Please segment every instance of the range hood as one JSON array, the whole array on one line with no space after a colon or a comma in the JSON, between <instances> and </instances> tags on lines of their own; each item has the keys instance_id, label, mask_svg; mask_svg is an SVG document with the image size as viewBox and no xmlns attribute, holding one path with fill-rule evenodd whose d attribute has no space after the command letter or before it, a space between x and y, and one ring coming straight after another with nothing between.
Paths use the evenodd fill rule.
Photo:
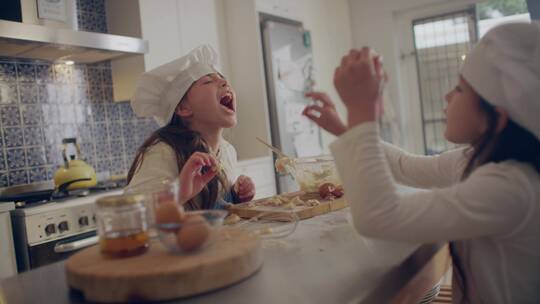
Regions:
<instances>
[{"instance_id":1,"label":"range hood","mask_svg":"<svg viewBox=\"0 0 540 304\"><path fill-rule=\"evenodd\" d=\"M9 21L4 20L0 20L0 56L17 57L36 59L40 59L50 61L73 61L77 63L91 63L135 55L140 55L148 52L148 42L138 38L100 33L79 31L63 28L53 28L40 25Z\"/></svg>"}]
</instances>

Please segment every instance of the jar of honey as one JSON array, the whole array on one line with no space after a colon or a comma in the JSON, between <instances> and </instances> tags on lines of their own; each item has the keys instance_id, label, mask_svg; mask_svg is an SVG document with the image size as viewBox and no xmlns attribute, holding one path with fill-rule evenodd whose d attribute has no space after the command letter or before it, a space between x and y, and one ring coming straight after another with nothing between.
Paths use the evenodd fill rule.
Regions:
<instances>
[{"instance_id":1,"label":"jar of honey","mask_svg":"<svg viewBox=\"0 0 540 304\"><path fill-rule=\"evenodd\" d=\"M144 253L149 248L149 218L144 195L115 195L101 198L96 201L97 208L96 213L98 224L98 230L100 249L103 254L113 257L128 257Z\"/></svg>"}]
</instances>

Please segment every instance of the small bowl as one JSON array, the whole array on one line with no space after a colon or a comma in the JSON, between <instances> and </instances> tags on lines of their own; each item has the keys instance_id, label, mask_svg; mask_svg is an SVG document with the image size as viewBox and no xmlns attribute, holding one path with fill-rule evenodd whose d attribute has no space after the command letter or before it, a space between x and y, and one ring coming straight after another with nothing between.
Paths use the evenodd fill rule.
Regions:
<instances>
[{"instance_id":1,"label":"small bowl","mask_svg":"<svg viewBox=\"0 0 540 304\"><path fill-rule=\"evenodd\" d=\"M318 193L319 189L319 186L325 183L331 183L337 185L341 184L337 171L334 160L331 156L319 156L315 157L310 157L294 159L293 166L295 168L288 168L290 173L299 187L301 191L308 193Z\"/></svg>"},{"instance_id":2,"label":"small bowl","mask_svg":"<svg viewBox=\"0 0 540 304\"><path fill-rule=\"evenodd\" d=\"M169 252L176 254L191 253L197 252L207 247L217 239L220 230L227 212L223 210L202 210L198 211L183 212L183 220L179 223L166 223L154 224L161 243L167 248Z\"/></svg>"}]
</instances>

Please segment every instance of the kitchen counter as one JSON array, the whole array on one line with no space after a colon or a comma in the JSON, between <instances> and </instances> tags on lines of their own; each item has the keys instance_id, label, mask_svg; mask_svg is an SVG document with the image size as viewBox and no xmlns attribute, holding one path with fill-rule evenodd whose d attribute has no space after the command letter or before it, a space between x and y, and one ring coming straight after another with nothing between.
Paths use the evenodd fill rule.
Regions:
<instances>
[{"instance_id":1,"label":"kitchen counter","mask_svg":"<svg viewBox=\"0 0 540 304\"><path fill-rule=\"evenodd\" d=\"M246 280L232 286L183 300L171 301L186 303L361 303L415 303L437 282L447 269L449 262L446 246L442 244L420 245L366 239L356 233L350 223L350 216L347 208L332 213L301 221L295 233L285 238L264 241L264 264L261 270ZM80 294L69 290L65 281L64 262L59 262L4 280L0 282L0 303L80 303L84 302Z\"/></svg>"}]
</instances>

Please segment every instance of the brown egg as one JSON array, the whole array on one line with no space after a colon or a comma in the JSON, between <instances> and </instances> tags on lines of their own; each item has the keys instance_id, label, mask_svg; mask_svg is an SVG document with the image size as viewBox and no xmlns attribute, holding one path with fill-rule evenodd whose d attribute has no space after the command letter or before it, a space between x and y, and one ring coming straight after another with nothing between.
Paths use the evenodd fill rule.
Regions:
<instances>
[{"instance_id":1,"label":"brown egg","mask_svg":"<svg viewBox=\"0 0 540 304\"><path fill-rule=\"evenodd\" d=\"M324 199L328 199L332 197L330 196L333 196L333 190L334 192L336 188L334 184L330 183L324 183L319 186L319 193L320 197Z\"/></svg>"},{"instance_id":2,"label":"brown egg","mask_svg":"<svg viewBox=\"0 0 540 304\"><path fill-rule=\"evenodd\" d=\"M180 248L185 251L192 251L197 249L201 247L206 241L209 237L210 233L210 227L206 221L202 216L198 215L193 215L185 219L182 224L182 228L178 231L177 236L177 243Z\"/></svg>"},{"instance_id":3,"label":"brown egg","mask_svg":"<svg viewBox=\"0 0 540 304\"><path fill-rule=\"evenodd\" d=\"M168 224L181 223L183 219L183 213L177 203L173 201L164 201L156 204L155 211L155 216L156 224ZM159 228L159 230L176 232L177 229L171 228Z\"/></svg>"}]
</instances>

